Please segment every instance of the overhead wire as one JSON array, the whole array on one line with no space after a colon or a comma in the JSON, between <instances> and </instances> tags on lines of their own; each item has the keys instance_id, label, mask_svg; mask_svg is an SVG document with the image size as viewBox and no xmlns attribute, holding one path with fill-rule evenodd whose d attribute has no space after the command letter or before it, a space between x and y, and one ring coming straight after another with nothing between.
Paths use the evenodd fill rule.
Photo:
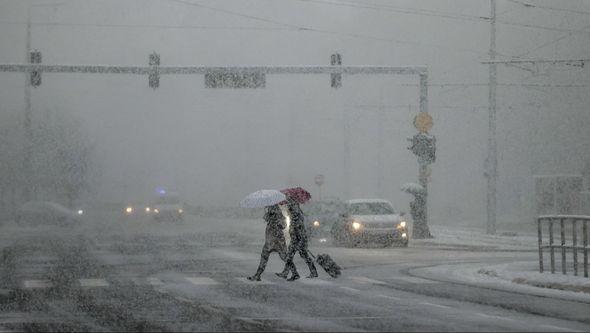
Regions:
<instances>
[{"instance_id":1,"label":"overhead wire","mask_svg":"<svg viewBox=\"0 0 590 333\"><path fill-rule=\"evenodd\" d=\"M574 35L575 34L570 32L570 33L565 34L542 44L534 48L527 51L516 56L514 57L519 58L529 54L533 52L546 47L550 45L552 45L562 40L570 37ZM590 25L589 25L582 27L582 30L587 31L590 33Z\"/></svg>"},{"instance_id":2,"label":"overhead wire","mask_svg":"<svg viewBox=\"0 0 590 333\"><path fill-rule=\"evenodd\" d=\"M340 36L352 38L394 43L415 45L423 47L425 46L472 53L482 56L487 54L487 52L482 52L477 50L452 47L445 45L412 41L378 37L370 35L337 31L293 24L263 17L245 14L217 7L208 6L197 2L185 0L166 0L164 1L179 3L203 8L236 16L274 24L292 28L302 31Z\"/></svg>"},{"instance_id":3,"label":"overhead wire","mask_svg":"<svg viewBox=\"0 0 590 333\"><path fill-rule=\"evenodd\" d=\"M374 5L372 4L362 4L350 1L348 2L333 1L327 0L296 0L296 1L331 5L345 7L360 8L364 9L381 10L405 14L411 14L446 18L470 21L481 21L482 17L458 14L460 15L429 10L425 10L419 9L398 7Z\"/></svg>"},{"instance_id":4,"label":"overhead wire","mask_svg":"<svg viewBox=\"0 0 590 333\"><path fill-rule=\"evenodd\" d=\"M387 5L368 5L350 1L346 2L330 0L295 0L301 2L305 2L347 7L360 8L382 11L382 10L404 14L426 16L433 16L451 19L456 19L475 22L486 23L490 23L490 18L488 17L459 14L444 13L422 9L398 7L394 7ZM520 23L513 22L497 19L495 23L510 26L532 29L538 29L550 31L578 33L584 34L589 32L578 29L574 29L551 27L541 25Z\"/></svg>"},{"instance_id":5,"label":"overhead wire","mask_svg":"<svg viewBox=\"0 0 590 333\"><path fill-rule=\"evenodd\" d=\"M531 8L542 9L552 11L557 11L570 13L584 15L590 15L590 11L579 10L575 10L563 8L560 8L548 6L543 5L535 4L528 2L521 1L515 0L506 0L506 1L517 4L523 6L527 8Z\"/></svg>"}]
</instances>

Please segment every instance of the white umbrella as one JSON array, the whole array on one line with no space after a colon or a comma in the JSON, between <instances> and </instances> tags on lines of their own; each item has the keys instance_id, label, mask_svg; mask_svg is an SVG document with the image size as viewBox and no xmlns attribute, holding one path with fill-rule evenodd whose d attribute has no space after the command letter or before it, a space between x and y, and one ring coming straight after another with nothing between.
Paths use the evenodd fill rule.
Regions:
<instances>
[{"instance_id":1,"label":"white umbrella","mask_svg":"<svg viewBox=\"0 0 590 333\"><path fill-rule=\"evenodd\" d=\"M414 195L419 194L423 194L424 192L424 187L418 184L414 183L404 183L406 184L402 185L401 190Z\"/></svg>"},{"instance_id":2,"label":"white umbrella","mask_svg":"<svg viewBox=\"0 0 590 333\"><path fill-rule=\"evenodd\" d=\"M240 202L240 206L246 208L259 208L274 205L286 200L286 195L277 190L260 190L255 192L251 193L247 196Z\"/></svg>"}]
</instances>

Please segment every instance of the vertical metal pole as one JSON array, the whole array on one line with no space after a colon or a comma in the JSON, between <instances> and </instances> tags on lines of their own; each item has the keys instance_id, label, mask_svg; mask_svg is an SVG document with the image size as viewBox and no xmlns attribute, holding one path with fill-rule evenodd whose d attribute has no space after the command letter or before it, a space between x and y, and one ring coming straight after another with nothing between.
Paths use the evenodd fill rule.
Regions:
<instances>
[{"instance_id":1,"label":"vertical metal pole","mask_svg":"<svg viewBox=\"0 0 590 333\"><path fill-rule=\"evenodd\" d=\"M344 108L343 111L343 163L342 167L343 173L343 179L342 183L344 187L343 189L343 193L345 200L350 199L351 195L351 190L350 192L351 184L351 123L349 112L348 108Z\"/></svg>"},{"instance_id":2,"label":"vertical metal pole","mask_svg":"<svg viewBox=\"0 0 590 333\"><path fill-rule=\"evenodd\" d=\"M24 201L28 201L32 200L31 178L32 170L32 113L31 90L31 77L29 71L25 77L25 86L24 95L25 109L23 123L24 136L23 145L24 154L23 155L23 174L22 181L24 182L22 186L22 193ZM31 63L31 5L29 1L27 8L26 43L25 50L25 63Z\"/></svg>"},{"instance_id":3,"label":"vertical metal pole","mask_svg":"<svg viewBox=\"0 0 590 333\"><path fill-rule=\"evenodd\" d=\"M542 241L542 219L540 218L537 219L538 231L538 237L539 257L539 269L540 273L543 273L544 269L543 264L543 260Z\"/></svg>"},{"instance_id":4,"label":"vertical metal pole","mask_svg":"<svg viewBox=\"0 0 590 333\"><path fill-rule=\"evenodd\" d=\"M584 264L584 277L588 277L589 276L588 271L588 233L587 224L589 220L583 220L583 225L582 229L583 235L583 242L584 250L583 248Z\"/></svg>"},{"instance_id":5,"label":"vertical metal pole","mask_svg":"<svg viewBox=\"0 0 590 333\"><path fill-rule=\"evenodd\" d=\"M562 273L566 275L566 257L565 238L564 224L564 220L562 217L560 220L560 231L561 245L562 265Z\"/></svg>"},{"instance_id":6,"label":"vertical metal pole","mask_svg":"<svg viewBox=\"0 0 590 333\"><path fill-rule=\"evenodd\" d=\"M578 269L577 242L577 230L576 219L572 219L572 232L573 254L574 274L576 277L578 274Z\"/></svg>"},{"instance_id":7,"label":"vertical metal pole","mask_svg":"<svg viewBox=\"0 0 590 333\"><path fill-rule=\"evenodd\" d=\"M488 146L487 171L487 234L496 234L496 195L497 173L497 155L496 132L496 95L497 73L497 66L493 61L495 60L496 52L496 0L490 0L491 13L490 18L490 44L489 55L491 63L489 65L489 113Z\"/></svg>"},{"instance_id":8,"label":"vertical metal pole","mask_svg":"<svg viewBox=\"0 0 590 333\"><path fill-rule=\"evenodd\" d=\"M419 163L419 184L423 187L424 191L423 202L424 200L424 210L423 214L424 220L424 225L418 229L415 225L414 232L414 238L430 238L431 236L428 226L428 190L427 167L427 163ZM420 79L420 113L428 113L428 75L426 72L419 75Z\"/></svg>"},{"instance_id":9,"label":"vertical metal pole","mask_svg":"<svg viewBox=\"0 0 590 333\"><path fill-rule=\"evenodd\" d=\"M380 96L377 119L378 132L377 134L378 138L377 165L377 171L376 175L377 185L377 192L380 197L386 197L384 189L384 158L384 153L385 149L384 142L384 138L385 114L383 102L383 87L381 87L380 92Z\"/></svg>"},{"instance_id":10,"label":"vertical metal pole","mask_svg":"<svg viewBox=\"0 0 590 333\"><path fill-rule=\"evenodd\" d=\"M553 227L553 221L554 220L550 219L549 224L549 239L550 253L550 257L551 273L554 274L555 272L555 259L554 246Z\"/></svg>"}]
</instances>

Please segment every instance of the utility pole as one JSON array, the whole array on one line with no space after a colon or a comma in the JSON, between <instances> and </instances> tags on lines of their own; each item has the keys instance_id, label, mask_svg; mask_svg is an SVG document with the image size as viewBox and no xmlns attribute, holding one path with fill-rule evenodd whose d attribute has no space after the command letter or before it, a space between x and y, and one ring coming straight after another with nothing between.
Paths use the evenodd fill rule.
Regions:
<instances>
[{"instance_id":1,"label":"utility pole","mask_svg":"<svg viewBox=\"0 0 590 333\"><path fill-rule=\"evenodd\" d=\"M30 77L28 74L25 78L25 89L24 94L25 110L23 122L24 138L23 170L25 175L23 179L24 183L22 188L23 192L22 194L25 201L29 201L32 200L32 191L30 181L32 170L32 118L31 89L31 82ZM31 4L29 3L27 7L26 43L25 56L25 63L31 63Z\"/></svg>"},{"instance_id":2,"label":"utility pole","mask_svg":"<svg viewBox=\"0 0 590 333\"><path fill-rule=\"evenodd\" d=\"M23 171L24 175L22 190L23 200L28 201L32 200L34 196L30 177L33 171L32 163L33 151L33 144L32 115L31 87L41 85L41 72L32 71L25 78L25 86L24 95L25 109L23 123L23 130L24 134L23 145ZM27 7L26 41L25 50L25 63L32 64L41 64L41 53L37 51L33 52L31 47L32 43L32 23L31 12L33 7L57 7L64 3L38 4L34 4L29 0Z\"/></svg>"},{"instance_id":3,"label":"utility pole","mask_svg":"<svg viewBox=\"0 0 590 333\"><path fill-rule=\"evenodd\" d=\"M489 118L488 141L488 155L486 161L486 170L485 174L487 178L487 220L486 229L488 234L496 234L496 196L497 174L497 153L496 130L496 97L497 75L497 66L495 62L496 50L496 0L490 0L491 13L490 18L490 43L489 54L490 58L489 71Z\"/></svg>"},{"instance_id":4,"label":"utility pole","mask_svg":"<svg viewBox=\"0 0 590 333\"><path fill-rule=\"evenodd\" d=\"M385 147L384 140L385 134L384 125L386 120L383 99L383 93L384 87L382 86L380 90L379 101L379 105L377 117L378 135L378 139L377 166L377 178L377 194L381 197L385 197L384 185L385 181L384 168L384 159Z\"/></svg>"}]
</instances>

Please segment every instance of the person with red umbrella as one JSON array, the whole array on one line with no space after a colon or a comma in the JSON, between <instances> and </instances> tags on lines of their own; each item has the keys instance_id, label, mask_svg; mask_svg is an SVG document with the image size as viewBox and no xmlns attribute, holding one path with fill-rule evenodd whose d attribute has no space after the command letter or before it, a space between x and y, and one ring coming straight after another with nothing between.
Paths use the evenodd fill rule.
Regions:
<instances>
[{"instance_id":1,"label":"person with red umbrella","mask_svg":"<svg viewBox=\"0 0 590 333\"><path fill-rule=\"evenodd\" d=\"M287 196L287 207L291 220L291 224L289 230L291 241L288 248L286 261L284 269L282 273L276 273L276 275L285 279L288 277L289 271L292 273L288 281L294 281L300 278L293 260L294 256L298 252L305 261L309 268L310 272L309 278L319 277L312 258L309 256L308 249L308 238L304 223L304 215L299 205L299 202L305 202L311 198L308 192L300 188L282 190ZM302 191L296 190L294 189L301 189Z\"/></svg>"}]
</instances>

